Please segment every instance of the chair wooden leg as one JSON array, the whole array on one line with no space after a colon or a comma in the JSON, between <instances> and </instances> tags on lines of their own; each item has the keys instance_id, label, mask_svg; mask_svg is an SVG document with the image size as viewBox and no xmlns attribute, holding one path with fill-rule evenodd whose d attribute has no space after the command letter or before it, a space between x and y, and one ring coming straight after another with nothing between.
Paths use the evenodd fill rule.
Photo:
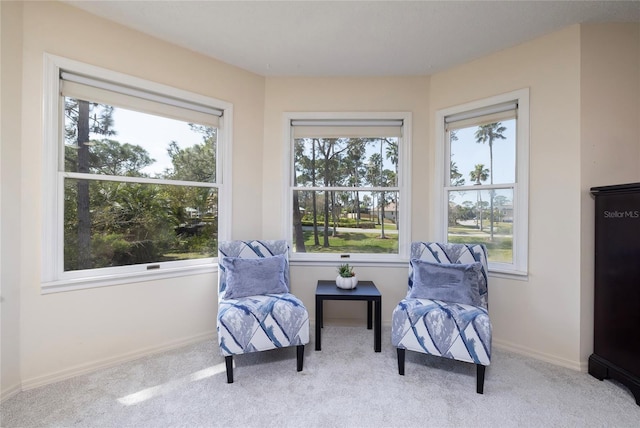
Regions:
<instances>
[{"instance_id":1,"label":"chair wooden leg","mask_svg":"<svg viewBox=\"0 0 640 428\"><path fill-rule=\"evenodd\" d=\"M297 350L296 348L297 356L297 371L299 372L303 370L304 349L304 345L297 345Z\"/></svg>"},{"instance_id":2,"label":"chair wooden leg","mask_svg":"<svg viewBox=\"0 0 640 428\"><path fill-rule=\"evenodd\" d=\"M485 366L480 364L476 364L477 368L477 385L476 392L479 394L483 394L484 383L485 371Z\"/></svg>"},{"instance_id":3,"label":"chair wooden leg","mask_svg":"<svg viewBox=\"0 0 640 428\"><path fill-rule=\"evenodd\" d=\"M404 371L405 365L405 351L407 351L403 348L397 348L397 352L398 368L400 376L405 374L405 369Z\"/></svg>"},{"instance_id":4,"label":"chair wooden leg","mask_svg":"<svg viewBox=\"0 0 640 428\"><path fill-rule=\"evenodd\" d=\"M226 369L227 379L227 383L233 383L233 356L225 356Z\"/></svg>"}]
</instances>

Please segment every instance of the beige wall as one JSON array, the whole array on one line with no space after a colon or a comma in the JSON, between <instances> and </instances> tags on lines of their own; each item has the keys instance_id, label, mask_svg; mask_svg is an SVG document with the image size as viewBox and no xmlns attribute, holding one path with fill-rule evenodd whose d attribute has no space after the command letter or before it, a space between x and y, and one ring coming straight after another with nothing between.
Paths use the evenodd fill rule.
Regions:
<instances>
[{"instance_id":1,"label":"beige wall","mask_svg":"<svg viewBox=\"0 0 640 428\"><path fill-rule=\"evenodd\" d=\"M411 112L413 120L412 183L428 183L431 178L428 170L423 167L425 159L430 157L428 146L429 132L427 119L428 115L429 77L406 77L401 78L268 78L266 84L263 204L263 228L265 237L272 238L283 236L282 219L285 214L282 210L283 187L286 182L282 166L285 145L282 126L284 112ZM406 294L407 266L382 268L360 266L356 265L359 280L374 280L383 295L383 322L390 323L391 314L398 301ZM324 267L314 267L292 264L292 277L294 290L307 305L311 318L315 319L314 297L317 279L330 279L336 276L335 264ZM419 239L428 239L428 223L425 219L429 204L427 195L420 190L414 192L412 203L412 236ZM354 319L363 319L366 313L364 303L357 309L352 303L332 302L326 305L325 316L329 318ZM424 189L422 185L413 188Z\"/></svg>"},{"instance_id":2,"label":"beige wall","mask_svg":"<svg viewBox=\"0 0 640 428\"><path fill-rule=\"evenodd\" d=\"M42 111L42 59L44 51L228 101L234 104L233 191L233 239L282 237L283 157L282 113L289 111L410 111L413 115L412 196L412 241L434 237L433 217L434 115L436 110L525 87L530 88L531 112L529 276L527 281L491 277L490 311L494 327L494 344L578 369L590 352L592 239L587 192L588 186L623 181L640 181L639 118L640 72L638 65L638 27L575 26L432 76L399 78L264 78L113 24L60 3L28 2L21 4L2 2L2 297L2 395L8 394L20 383L27 388L144 353L212 336L215 326L215 277L206 275L46 295L40 295ZM383 292L383 318L388 324L394 304L405 294L407 267L358 267L359 278L376 280ZM335 266L292 266L293 288L313 314L315 278L335 276ZM364 304L330 305L327 317L363 319ZM601 99L620 99L631 115L622 122ZM607 61L615 61L618 72L612 80ZM611 126L617 124L621 127L612 137ZM603 38L618 46L613 52Z\"/></svg>"},{"instance_id":3,"label":"beige wall","mask_svg":"<svg viewBox=\"0 0 640 428\"><path fill-rule=\"evenodd\" d=\"M181 279L139 283L46 295L40 295L41 202L42 112L43 53L47 52L224 100L234 104L233 191L234 235L261 235L261 224L255 220L255 201L261 198L262 187L254 178L261 175L264 95L264 78L87 14L79 10L57 2L25 2L23 36L22 137L14 142L21 152L16 174L22 177L20 195L32 195L11 201L17 205L23 225L3 233L3 241L20 243L20 343L21 379L24 387L30 387L125 358L211 336L215 333L216 299L214 274L189 276Z\"/></svg>"},{"instance_id":4,"label":"beige wall","mask_svg":"<svg viewBox=\"0 0 640 428\"><path fill-rule=\"evenodd\" d=\"M591 186L640 181L640 86L640 24L601 24L574 26L433 76L431 82L431 120L438 109L525 87L530 88L530 144L529 277L527 281L492 278L490 287L490 311L494 328L494 344L570 367L584 369L593 344L593 203L587 191Z\"/></svg>"},{"instance_id":5,"label":"beige wall","mask_svg":"<svg viewBox=\"0 0 640 428\"><path fill-rule=\"evenodd\" d=\"M593 298L594 202L589 191L590 187L640 181L640 24L590 24L581 26L581 75L580 80L581 110L580 125L581 141L580 172L581 186L581 295L582 315L580 357L584 362L593 351Z\"/></svg>"},{"instance_id":6,"label":"beige wall","mask_svg":"<svg viewBox=\"0 0 640 428\"><path fill-rule=\"evenodd\" d=\"M22 8L20 3L0 2L0 83L0 220L0 292L0 341L1 361L0 385L2 399L20 390L20 291L19 272L21 240L14 234L20 227L20 182L20 120L21 101L20 97L22 56L22 36L21 32Z\"/></svg>"},{"instance_id":7,"label":"beige wall","mask_svg":"<svg viewBox=\"0 0 640 428\"><path fill-rule=\"evenodd\" d=\"M431 81L430 118L433 125L434 113L439 109L523 88L530 89L530 179L529 222L529 280L517 280L492 277L490 281L490 313L494 329L494 344L549 360L575 368L579 367L580 317L580 232L578 220L580 216L580 26L568 28L433 76ZM431 137L432 152L434 142Z\"/></svg>"}]
</instances>

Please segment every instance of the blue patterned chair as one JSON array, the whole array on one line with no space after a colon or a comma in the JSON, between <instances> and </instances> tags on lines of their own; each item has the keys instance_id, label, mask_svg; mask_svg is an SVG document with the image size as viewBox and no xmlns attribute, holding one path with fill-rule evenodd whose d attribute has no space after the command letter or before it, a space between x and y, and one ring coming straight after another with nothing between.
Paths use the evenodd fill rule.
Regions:
<instances>
[{"instance_id":1,"label":"blue patterned chair","mask_svg":"<svg viewBox=\"0 0 640 428\"><path fill-rule=\"evenodd\" d=\"M304 345L309 342L309 321L308 312L302 302L290 293L289 280L288 243L282 240L266 241L240 241L220 242L219 247L218 302L217 331L220 350L225 359L228 383L233 383L233 355L262 351L293 346L297 346L297 371L302 371L303 367Z\"/></svg>"},{"instance_id":2,"label":"blue patterned chair","mask_svg":"<svg viewBox=\"0 0 640 428\"><path fill-rule=\"evenodd\" d=\"M450 244L419 242L413 242L411 248L411 261L407 295L396 307L392 316L392 345L397 348L398 366L399 374L404 375L405 350L428 354L475 364L477 368L476 392L483 394L485 367L490 365L492 328L488 314L487 265L487 254L485 245L475 244Z\"/></svg>"}]
</instances>

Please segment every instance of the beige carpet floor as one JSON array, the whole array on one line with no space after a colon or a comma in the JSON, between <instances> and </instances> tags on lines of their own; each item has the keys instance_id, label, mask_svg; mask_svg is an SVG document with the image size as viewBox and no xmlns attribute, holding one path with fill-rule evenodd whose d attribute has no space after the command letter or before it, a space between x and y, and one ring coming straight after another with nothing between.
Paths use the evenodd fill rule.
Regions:
<instances>
[{"instance_id":1,"label":"beige carpet floor","mask_svg":"<svg viewBox=\"0 0 640 428\"><path fill-rule=\"evenodd\" d=\"M1 404L0 426L7 427L640 427L640 408L626 387L612 381L599 381L589 375L511 353L494 349L491 367L487 369L484 395L475 394L475 366L407 352L406 376L398 376L395 352L391 345L389 328L383 329L382 353L373 353L373 332L362 326L327 325L323 330L323 351L315 352L313 340L305 349L304 371L296 372L295 348L245 355L236 358L235 383L227 385L224 370L224 361L215 342L206 342L151 356L39 388L22 392Z\"/></svg>"}]
</instances>

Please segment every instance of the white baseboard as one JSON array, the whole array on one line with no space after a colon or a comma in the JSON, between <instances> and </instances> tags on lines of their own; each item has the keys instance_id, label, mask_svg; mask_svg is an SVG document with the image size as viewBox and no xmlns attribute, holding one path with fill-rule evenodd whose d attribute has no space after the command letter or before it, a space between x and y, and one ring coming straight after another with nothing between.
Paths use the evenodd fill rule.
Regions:
<instances>
[{"instance_id":1,"label":"white baseboard","mask_svg":"<svg viewBox=\"0 0 640 428\"><path fill-rule=\"evenodd\" d=\"M499 349L509 351L521 355L550 363L555 365L586 373L588 370L588 361L575 361L557 357L557 356L544 353L519 345L513 344L513 343L493 338L492 341L492 345ZM382 328L391 328L391 323L385 320L382 324Z\"/></svg>"},{"instance_id":2,"label":"white baseboard","mask_svg":"<svg viewBox=\"0 0 640 428\"><path fill-rule=\"evenodd\" d=\"M110 367L144 357L197 343L207 340L215 339L216 335L216 331L210 331L175 341L165 343L160 345L143 348L134 351L103 359L81 364L48 374L24 380L21 386L21 390L28 390L95 371L101 369Z\"/></svg>"},{"instance_id":3,"label":"white baseboard","mask_svg":"<svg viewBox=\"0 0 640 428\"><path fill-rule=\"evenodd\" d=\"M585 372L587 371L587 362L570 360L544 353L525 347L504 341L493 339L493 344L496 348L512 352L521 355L529 357L563 367L578 371Z\"/></svg>"},{"instance_id":4,"label":"white baseboard","mask_svg":"<svg viewBox=\"0 0 640 428\"><path fill-rule=\"evenodd\" d=\"M1 391L0 402L3 402L20 392L57 382L119 364L135 360L140 358L208 340L216 340L216 331L210 331L179 340L141 349L115 356L82 364L45 375L24 380L21 385L15 385ZM570 369L583 372L587 372L587 362L580 362L561 358L508 342L494 339L493 344L496 348L501 349ZM347 320L330 320L339 325L355 325L361 323L351 319ZM388 323L383 323L383 327L390 327Z\"/></svg>"},{"instance_id":5,"label":"white baseboard","mask_svg":"<svg viewBox=\"0 0 640 428\"><path fill-rule=\"evenodd\" d=\"M14 385L9 387L1 391L0 396L0 403L1 403L17 394L22 391L21 390L21 386L20 384L16 384Z\"/></svg>"}]
</instances>

